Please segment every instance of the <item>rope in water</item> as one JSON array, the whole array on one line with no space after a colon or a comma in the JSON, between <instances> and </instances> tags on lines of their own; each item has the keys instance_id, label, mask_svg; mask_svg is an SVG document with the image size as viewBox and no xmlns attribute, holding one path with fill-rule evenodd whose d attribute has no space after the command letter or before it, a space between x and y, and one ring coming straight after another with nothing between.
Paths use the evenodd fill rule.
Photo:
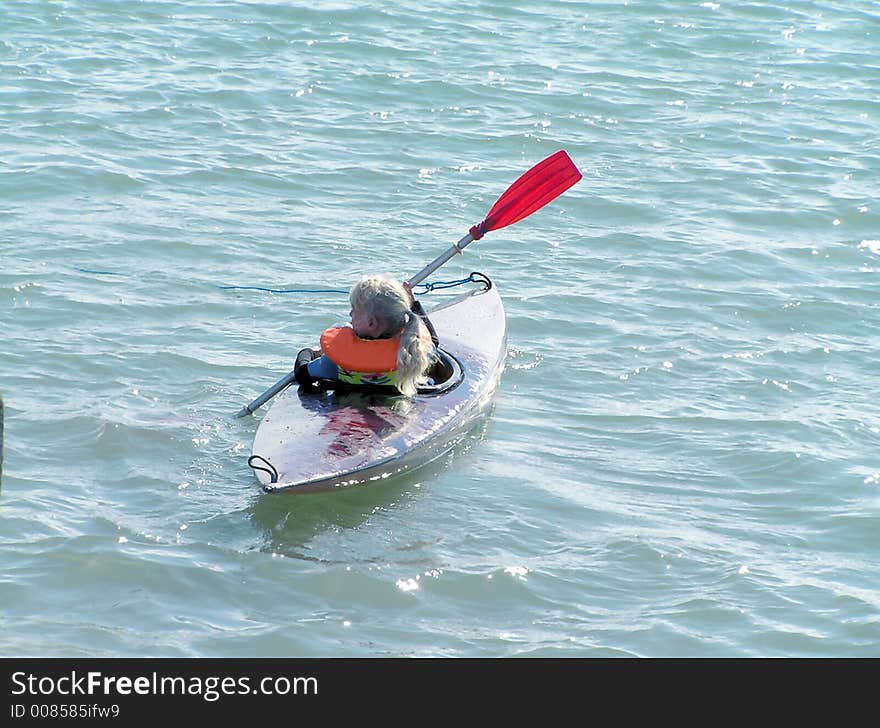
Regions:
<instances>
[{"instance_id":1,"label":"rope in water","mask_svg":"<svg viewBox=\"0 0 880 728\"><path fill-rule=\"evenodd\" d=\"M282 289L254 286L226 285L222 285L217 287L223 290L251 290L278 294L297 293L324 293L347 294L350 291L339 289Z\"/></svg>"},{"instance_id":2,"label":"rope in water","mask_svg":"<svg viewBox=\"0 0 880 728\"><path fill-rule=\"evenodd\" d=\"M283 289L254 286L227 285L217 287L224 290L249 290L265 292L277 294L300 293L326 293L343 294L348 295L349 290L333 289ZM476 274L473 273L466 278L450 281L437 281L417 284L415 288L421 288L425 289L421 291L413 291L417 295L421 295L437 290L454 287L468 283L477 282Z\"/></svg>"},{"instance_id":3,"label":"rope in water","mask_svg":"<svg viewBox=\"0 0 880 728\"><path fill-rule=\"evenodd\" d=\"M276 288L247 285L217 285L220 290L243 290L256 291L277 294L333 294L348 295L350 290L327 288L329 289L283 288ZM484 276L479 273L472 273L466 278L449 281L438 281L416 284L415 289L423 289L412 291L416 295L423 295L434 291L476 282L484 282ZM112 271L82 268L76 268L80 272L97 275L118 276L124 276L125 274Z\"/></svg>"}]
</instances>

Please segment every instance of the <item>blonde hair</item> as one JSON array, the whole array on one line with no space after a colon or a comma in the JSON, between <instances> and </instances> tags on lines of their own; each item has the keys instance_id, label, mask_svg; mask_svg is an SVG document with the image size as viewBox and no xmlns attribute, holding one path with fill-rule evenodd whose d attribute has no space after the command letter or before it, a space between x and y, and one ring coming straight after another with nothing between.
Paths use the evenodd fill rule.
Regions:
<instances>
[{"instance_id":1,"label":"blonde hair","mask_svg":"<svg viewBox=\"0 0 880 728\"><path fill-rule=\"evenodd\" d=\"M352 308L357 308L364 311L366 315L375 317L381 327L380 336L389 338L400 334L400 344L397 357L397 388L406 396L414 395L418 386L430 364L430 358L422 343L419 317L410 310L410 296L401 283L382 274L362 277L351 289L349 297Z\"/></svg>"}]
</instances>

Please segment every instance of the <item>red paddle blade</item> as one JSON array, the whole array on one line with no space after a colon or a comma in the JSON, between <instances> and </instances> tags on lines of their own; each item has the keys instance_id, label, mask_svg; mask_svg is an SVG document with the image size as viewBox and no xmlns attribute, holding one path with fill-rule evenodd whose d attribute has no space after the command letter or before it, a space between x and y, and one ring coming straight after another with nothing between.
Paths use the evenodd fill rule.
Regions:
<instances>
[{"instance_id":1,"label":"red paddle blade","mask_svg":"<svg viewBox=\"0 0 880 728\"><path fill-rule=\"evenodd\" d=\"M565 150L560 150L538 163L520 177L504 192L491 209L483 222L471 229L471 234L475 240L487 232L505 227L521 220L539 209L557 197L580 180L582 175Z\"/></svg>"}]
</instances>

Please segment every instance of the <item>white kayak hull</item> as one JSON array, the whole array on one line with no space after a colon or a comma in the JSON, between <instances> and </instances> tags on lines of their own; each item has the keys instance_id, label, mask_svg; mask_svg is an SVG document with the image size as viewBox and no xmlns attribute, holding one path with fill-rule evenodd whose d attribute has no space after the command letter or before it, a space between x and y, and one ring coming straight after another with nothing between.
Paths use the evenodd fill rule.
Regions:
<instances>
[{"instance_id":1,"label":"white kayak hull","mask_svg":"<svg viewBox=\"0 0 880 728\"><path fill-rule=\"evenodd\" d=\"M506 355L506 320L500 296L494 285L487 290L474 290L449 298L428 312L443 349L460 365L463 375L457 386L411 398L361 392L303 391L294 384L280 393L258 427L252 448L252 466L265 492L290 494L329 491L382 480L413 470L444 455L463 439L490 405L504 366ZM257 467L260 462L270 464L264 469Z\"/></svg>"}]
</instances>

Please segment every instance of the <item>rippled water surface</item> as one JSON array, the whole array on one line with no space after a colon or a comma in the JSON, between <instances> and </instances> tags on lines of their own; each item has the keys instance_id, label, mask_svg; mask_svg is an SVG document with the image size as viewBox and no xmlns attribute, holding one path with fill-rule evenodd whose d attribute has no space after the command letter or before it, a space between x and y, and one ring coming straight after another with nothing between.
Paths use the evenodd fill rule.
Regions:
<instances>
[{"instance_id":1,"label":"rippled water surface","mask_svg":"<svg viewBox=\"0 0 880 728\"><path fill-rule=\"evenodd\" d=\"M0 15L0 387L6 409L0 519L0 653L7 656L877 656L880 652L880 415L877 408L880 295L880 3L874 2L471 2L323 2L4 0ZM521 172L564 147L585 175L579 184L525 221L490 234L434 276L444 280L483 270L498 284L508 315L509 358L492 414L452 456L407 476L338 493L292 498L262 495L246 461L259 419L231 415L290 369L296 352L349 310L343 291L364 271L410 276L466 232ZM280 295L259 288L310 290Z\"/></svg>"}]
</instances>

